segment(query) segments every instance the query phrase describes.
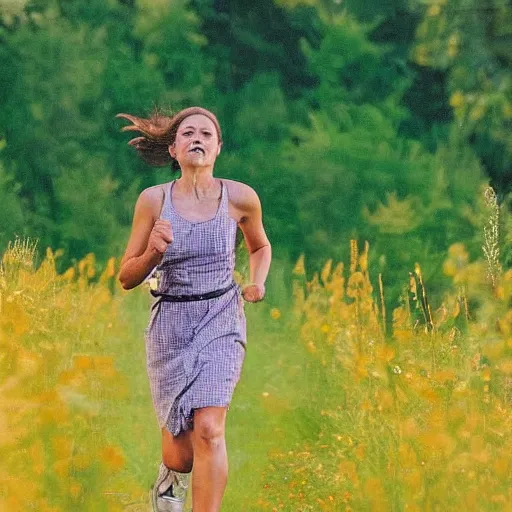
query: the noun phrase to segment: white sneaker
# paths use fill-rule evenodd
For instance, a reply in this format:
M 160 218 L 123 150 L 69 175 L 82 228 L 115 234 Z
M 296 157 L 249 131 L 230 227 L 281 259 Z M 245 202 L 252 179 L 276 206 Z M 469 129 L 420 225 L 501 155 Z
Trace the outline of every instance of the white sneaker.
M 161 463 L 157 479 L 151 490 L 151 495 L 153 510 L 155 512 L 184 512 L 184 506 L 186 499 L 190 475 L 173 471 Z

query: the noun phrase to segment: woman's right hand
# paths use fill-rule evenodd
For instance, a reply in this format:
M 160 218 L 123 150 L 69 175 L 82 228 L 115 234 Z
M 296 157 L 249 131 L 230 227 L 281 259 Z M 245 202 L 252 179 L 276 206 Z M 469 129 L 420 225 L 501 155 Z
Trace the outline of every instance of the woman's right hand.
M 173 232 L 171 223 L 167 220 L 162 220 L 160 219 L 155 222 L 150 234 L 148 241 L 146 252 L 150 253 L 156 264 L 160 263 L 169 244 L 173 242 Z

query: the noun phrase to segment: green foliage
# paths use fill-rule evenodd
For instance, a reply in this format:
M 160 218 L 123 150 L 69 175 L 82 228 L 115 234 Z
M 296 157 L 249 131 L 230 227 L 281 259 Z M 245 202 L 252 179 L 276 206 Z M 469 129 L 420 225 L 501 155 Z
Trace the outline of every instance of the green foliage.
M 25 232 L 24 212 L 18 192 L 19 188 L 12 175 L 8 175 L 0 162 L 0 203 L 2 206 L 2 214 L 0 217 L 0 246 L 7 246 L 12 232 L 17 236 L 23 236 Z
M 61 7 L 52 1 L 30 6 L 17 29 L 6 34 L 6 44 L 0 47 L 1 66 L 10 72 L 3 76 L 3 91 L 0 128 L 6 144 L 2 154 L 5 169 L 19 184 L 18 194 L 26 206 L 26 232 L 39 238 L 42 246 L 60 246 L 67 250 L 67 259 L 79 257 L 95 248 L 100 259 L 122 250 L 134 203 L 134 185 L 140 183 L 132 154 L 115 158 L 124 139 L 112 133 L 114 115 L 122 110 L 136 113 L 155 104 L 172 104 L 176 107 L 201 100 L 201 88 L 196 85 L 205 70 L 200 60 L 200 50 L 205 41 L 194 30 L 198 21 L 180 3 L 141 6 L 140 10 L 129 9 L 114 2 L 77 3 Z M 14 233 L 12 224 L 6 234 L 6 239 Z
M 423 18 L 416 31 L 416 40 L 410 56 L 422 67 L 444 73 L 450 105 L 454 110 L 456 123 L 461 137 L 469 141 L 485 165 L 488 174 L 497 188 L 500 197 L 510 191 L 510 165 L 512 161 L 512 138 L 510 128 L 512 113 L 512 83 L 510 75 L 512 33 L 511 28 L 512 8 L 508 3 L 497 0 L 475 1 L 455 0 L 450 2 L 432 2 L 424 12 Z
M 199 20 L 195 14 L 187 9 L 189 1 L 183 0 L 168 2 L 158 2 L 143 0 L 138 3 L 139 10 L 136 16 L 133 36 L 142 44 L 141 61 L 152 75 L 160 77 L 164 80 L 166 92 L 161 100 L 167 103 L 175 109 L 183 105 L 199 103 L 203 101 L 203 87 L 209 83 L 209 63 L 203 56 L 201 50 L 207 43 L 206 38 L 198 31 L 199 25 Z
M 412 267 L 419 257 L 429 273 L 439 266 L 437 254 L 464 233 L 469 238 L 473 237 L 474 227 L 466 217 L 484 177 L 477 161 L 468 149 L 460 146 L 455 134 L 449 146 L 439 148 L 436 154 L 431 154 L 417 141 L 407 139 L 399 134 L 400 122 L 408 116 L 400 101 L 410 82 L 399 75 L 397 67 L 388 68 L 386 52 L 369 41 L 362 26 L 346 15 L 331 23 L 319 50 L 305 49 L 312 66 L 319 78 L 319 86 L 310 93 L 311 101 L 320 107 L 318 112 L 310 115 L 310 128 L 296 128 L 293 134 L 299 145 L 288 144 L 284 153 L 288 168 L 293 169 L 297 182 L 296 189 L 304 192 L 297 195 L 297 210 L 305 252 L 313 261 L 312 266 L 316 271 L 324 254 L 342 259 L 350 238 L 368 239 L 375 247 L 376 260 L 382 262 L 381 255 L 386 253 L 388 264 L 378 267 L 393 281 L 404 266 Z M 351 80 L 355 73 L 359 79 Z
M 393 283 L 398 272 L 420 259 L 427 275 L 440 267 L 440 253 L 461 235 L 469 240 L 472 253 L 480 248 L 475 219 L 482 211 L 478 193 L 486 170 L 501 199 L 506 192 L 510 152 L 510 83 L 507 18 L 510 9 L 496 0 L 486 0 L 487 16 L 482 18 L 470 13 L 481 6 L 456 2 L 329 2 L 321 0 L 267 0 L 253 4 L 207 0 L 58 2 L 49 0 L 10 3 L 0 14 L 0 82 L 1 198 L 8 214 L 0 226 L 0 246 L 17 233 L 39 237 L 41 250 L 48 245 L 66 249 L 62 261 L 68 263 L 93 250 L 100 261 L 123 251 L 130 228 L 136 197 L 144 187 L 172 179 L 169 169 L 153 171 L 136 158 L 114 116 L 119 112 L 147 115 L 156 105 L 168 111 L 199 103 L 218 113 L 226 140 L 215 171 L 220 175 L 250 184 L 261 196 L 265 225 L 277 256 L 294 261 L 303 251 L 313 271 L 328 257 L 345 258 L 349 239 L 369 240 L 374 250 L 371 265 Z
M 349 102 L 356 105 L 368 102 L 377 103 L 387 98 L 395 91 L 399 91 L 404 85 L 397 68 L 386 61 L 386 49 L 370 42 L 367 35 L 369 29 L 358 22 L 350 16 L 345 14 L 334 18 L 326 29 L 324 36 L 318 50 L 314 50 L 308 45 L 304 43 L 304 50 L 308 58 L 308 62 L 320 82 L 317 94 L 321 101 L 320 107 L 327 108 L 339 102 Z
M 259 73 L 276 72 L 280 75 L 289 95 L 295 96 L 310 85 L 314 77 L 307 71 L 306 60 L 300 50 L 300 43 L 303 38 L 311 42 L 319 40 L 323 27 L 316 8 L 301 6 L 291 11 L 284 9 L 275 0 L 262 0 L 253 3 L 242 0 L 232 0 L 228 2 L 221 2 L 210 0 L 192 0 L 191 5 L 203 21 L 202 30 L 209 42 L 205 50 L 206 54 L 215 59 L 215 85 L 220 93 L 230 94 L 243 86 Z

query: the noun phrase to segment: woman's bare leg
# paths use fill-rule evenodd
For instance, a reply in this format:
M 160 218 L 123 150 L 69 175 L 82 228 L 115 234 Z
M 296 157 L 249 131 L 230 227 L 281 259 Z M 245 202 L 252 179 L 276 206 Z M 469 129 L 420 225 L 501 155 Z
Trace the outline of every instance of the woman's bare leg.
M 194 512 L 219 512 L 227 481 L 228 465 L 225 436 L 226 407 L 206 407 L 206 408 L 196 409 L 194 413 L 194 426 L 191 432 L 191 438 L 193 449 L 192 499 Z
M 191 439 L 191 430 L 186 430 L 175 437 L 164 427 L 162 430 L 162 462 L 170 469 L 183 473 L 188 473 L 192 470 L 193 460 L 193 449 Z

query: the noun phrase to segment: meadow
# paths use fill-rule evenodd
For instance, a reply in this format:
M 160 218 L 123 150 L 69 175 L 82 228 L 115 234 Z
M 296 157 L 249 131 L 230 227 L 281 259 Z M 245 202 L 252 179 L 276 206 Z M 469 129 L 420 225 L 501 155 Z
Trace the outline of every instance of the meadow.
M 156 109 L 167 115 L 200 104 L 219 116 L 224 142 L 214 174 L 245 183 L 258 192 L 274 257 L 264 303 L 246 304 L 248 344 L 244 369 L 229 412 L 227 429 L 230 475 L 223 506 L 225 512 L 324 511 L 357 512 L 512 511 L 512 196 L 512 3 L 501 0 L 261 0 L 257 2 L 198 0 L 0 0 L 0 508 L 0 512 L 148 512 L 148 491 L 155 479 L 160 457 L 160 438 L 146 375 L 144 336 L 151 298 L 146 285 L 127 292 L 118 284 L 119 260 L 128 238 L 139 192 L 179 176 L 169 167 L 153 168 L 137 158 L 117 114 L 122 112 L 147 117 Z M 247 252 L 241 251 L 238 279 L 247 275 Z
M 405 271 L 401 304 L 386 312 L 382 275 L 371 276 L 368 268 L 369 246 L 351 242 L 351 258 L 346 264 L 327 261 L 321 271 L 308 280 L 303 256 L 294 267 L 292 297 L 271 296 L 266 302 L 246 306 L 249 339 L 244 371 L 228 415 L 227 435 L 230 458 L 230 476 L 224 503 L 224 511 L 388 511 L 511 510 L 512 388 L 512 271 L 503 271 L 491 257 L 495 241 L 489 233 L 486 257 L 471 262 L 463 243 L 453 244 L 447 251 L 443 271 L 452 281 L 440 304 L 432 304 L 419 266 Z M 44 261 L 35 262 L 35 241 L 15 240 L 3 255 L 0 279 L 0 461 L 0 511 L 149 511 L 148 494 L 159 464 L 159 433 L 152 409 L 146 373 L 143 331 L 148 318 L 149 295 L 145 286 L 127 293 L 117 284 L 118 261 L 112 257 L 99 273 L 92 253 L 61 274 L 56 269 L 61 252 L 48 249 Z

